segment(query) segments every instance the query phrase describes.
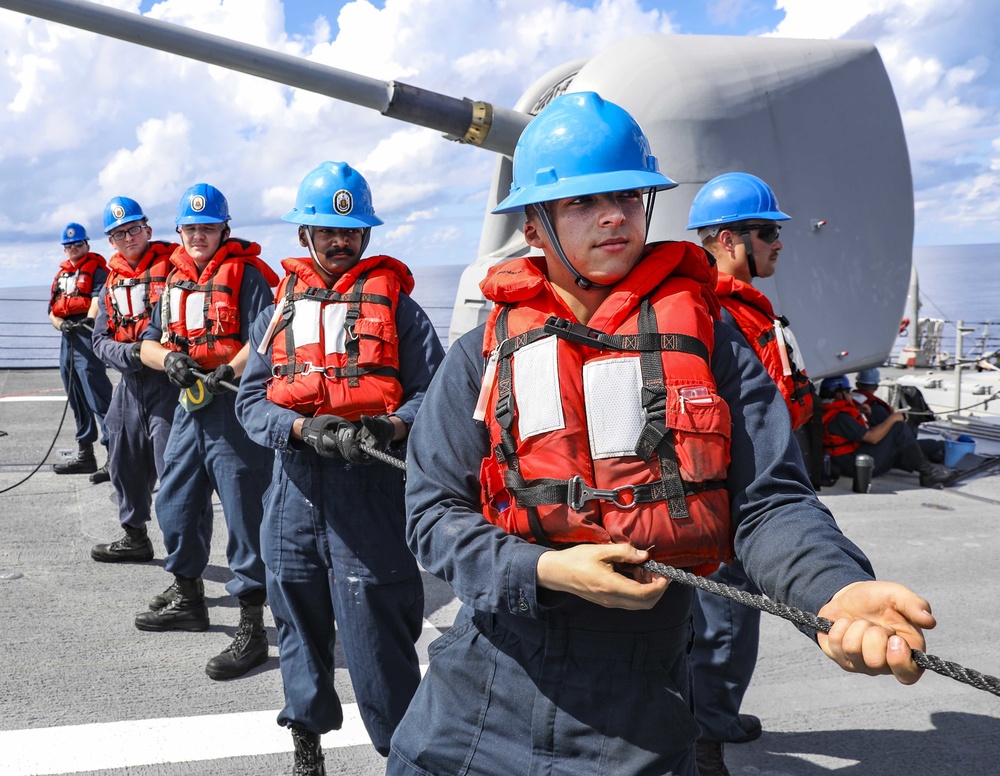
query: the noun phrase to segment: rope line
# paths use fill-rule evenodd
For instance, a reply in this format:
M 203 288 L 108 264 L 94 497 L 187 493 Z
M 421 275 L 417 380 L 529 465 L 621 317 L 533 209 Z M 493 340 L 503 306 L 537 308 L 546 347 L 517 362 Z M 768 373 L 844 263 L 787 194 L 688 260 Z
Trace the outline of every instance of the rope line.
M 733 588 L 670 566 L 650 560 L 642 564 L 642 568 L 680 583 L 724 597 L 749 607 L 763 611 L 824 633 L 828 633 L 833 623 L 827 619 L 764 597 Z M 916 649 L 911 649 L 912 657 L 918 666 L 987 692 L 1000 696 L 1000 679 L 973 670 Z

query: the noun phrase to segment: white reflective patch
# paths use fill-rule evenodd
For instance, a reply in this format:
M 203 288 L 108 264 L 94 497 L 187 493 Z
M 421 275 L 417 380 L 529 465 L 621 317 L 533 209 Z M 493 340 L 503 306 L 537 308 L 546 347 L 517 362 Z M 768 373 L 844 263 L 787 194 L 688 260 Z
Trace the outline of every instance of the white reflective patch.
M 329 304 L 324 307 L 323 320 L 326 353 L 346 353 L 346 336 L 345 324 L 348 305 L 344 304 Z
M 314 344 L 319 341 L 319 318 L 322 305 L 319 301 L 302 299 L 294 302 L 294 314 L 292 318 L 292 334 L 296 347 Z
M 184 315 L 186 328 L 189 333 L 200 329 L 204 329 L 206 324 L 204 311 L 205 297 L 205 292 L 199 291 L 196 291 L 187 293 L 185 303 Z
M 77 275 L 75 274 L 64 276 L 59 279 L 59 289 L 62 294 L 68 295 L 73 293 L 76 288 Z
M 635 448 L 645 422 L 644 412 L 641 403 L 641 389 L 642 383 L 640 358 L 636 356 L 592 361 L 585 364 L 583 370 L 583 380 L 591 454 L 593 460 L 614 457 L 635 455 Z
M 118 313 L 124 316 L 131 315 L 132 309 L 131 302 L 130 289 L 122 286 L 118 286 L 112 289 L 114 306 Z
M 565 425 L 558 372 L 557 337 L 549 336 L 517 350 L 513 356 L 513 388 L 518 414 L 518 430 L 521 440 L 561 428 Z
M 134 316 L 144 311 L 145 307 L 145 302 L 147 291 L 147 284 L 141 283 L 130 288 L 130 301 L 129 314 Z

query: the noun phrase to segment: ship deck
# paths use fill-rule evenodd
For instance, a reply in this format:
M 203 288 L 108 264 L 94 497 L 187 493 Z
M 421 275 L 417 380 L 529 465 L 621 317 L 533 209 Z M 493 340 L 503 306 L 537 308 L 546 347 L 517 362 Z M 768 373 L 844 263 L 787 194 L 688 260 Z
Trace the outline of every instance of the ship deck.
M 57 434 L 65 402 L 57 370 L 8 370 L 0 374 L 0 491 L 0 534 L 0 776 L 51 774 L 267 776 L 291 773 L 291 737 L 274 723 L 282 698 L 273 624 L 267 613 L 272 660 L 242 679 L 219 683 L 207 679 L 203 664 L 231 641 L 239 610 L 226 594 L 225 525 L 217 503 L 213 555 L 205 577 L 212 622 L 208 633 L 144 633 L 133 628 L 134 615 L 171 580 L 162 568 L 164 553 L 158 527 L 150 528 L 157 559 L 147 564 L 104 565 L 90 561 L 90 546 L 119 536 L 111 484 L 91 485 L 86 476 L 55 475 L 49 465 L 74 447 L 71 414 Z M 765 732 L 757 742 L 726 747 L 727 761 L 733 776 L 863 776 L 939 776 L 944 773 L 995 774 L 1000 760 L 1000 698 L 936 674 L 928 674 L 913 687 L 903 687 L 888 677 L 871 678 L 843 673 L 790 623 L 765 615 L 757 670 L 742 709 L 761 717 Z M 880 577 L 909 585 L 931 601 L 939 626 L 928 634 L 928 652 L 993 676 L 1000 674 L 998 607 L 1000 575 L 990 570 L 998 555 L 1000 476 L 980 476 L 944 490 L 920 489 L 915 476 L 893 473 L 875 480 L 868 494 L 855 494 L 846 478 L 819 493 L 846 533 L 869 554 Z M 337 657 L 336 686 L 348 712 L 344 730 L 324 735 L 328 774 L 382 774 L 385 762 L 369 747 L 341 654 Z M 426 574 L 425 630 L 417 649 L 426 665 L 428 643 L 450 626 L 458 604 L 447 585 Z

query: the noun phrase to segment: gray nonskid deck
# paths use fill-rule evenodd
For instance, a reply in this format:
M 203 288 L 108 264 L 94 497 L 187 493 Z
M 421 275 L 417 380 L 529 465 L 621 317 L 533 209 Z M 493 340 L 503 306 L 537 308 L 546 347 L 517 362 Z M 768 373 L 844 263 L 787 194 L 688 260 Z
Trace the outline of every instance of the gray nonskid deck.
M 135 613 L 168 584 L 159 529 L 151 529 L 157 556 L 153 564 L 98 564 L 89 559 L 91 545 L 118 537 L 111 485 L 91 485 L 85 476 L 58 476 L 47 465 L 0 499 L 0 776 L 32 773 L 265 775 L 291 773 L 290 737 L 273 722 L 282 700 L 273 622 L 266 614 L 272 660 L 242 679 L 218 684 L 204 676 L 204 663 L 230 642 L 239 610 L 226 592 L 225 525 L 217 504 L 212 556 L 205 580 L 212 625 L 207 633 L 141 633 L 132 624 Z M 910 688 L 887 677 L 873 678 L 844 674 L 790 623 L 764 615 L 760 659 L 743 711 L 761 716 L 766 733 L 755 743 L 728 746 L 725 753 L 733 776 L 862 776 L 938 776 L 949 773 L 993 775 L 1000 757 L 1000 699 L 932 673 Z M 820 494 L 846 533 L 870 555 L 881 578 L 908 584 L 930 600 L 940 625 L 929 634 L 928 652 L 992 675 L 1000 674 L 998 653 L 1000 584 L 995 570 L 1000 516 L 1000 477 L 983 477 L 944 491 L 918 488 L 915 475 L 876 478 L 869 495 L 854 494 L 845 478 Z M 56 370 L 0 372 L 0 490 L 23 478 L 49 447 L 64 405 L 59 401 L 2 400 L 17 395 L 57 398 L 61 389 Z M 328 773 L 382 774 L 385 762 L 365 743 L 338 747 L 347 732 L 325 736 Z M 425 574 L 428 624 L 419 649 L 424 664 L 428 640 L 449 626 L 459 605 L 445 584 Z M 355 701 L 341 654 L 335 684 L 346 705 Z M 67 418 L 54 451 L 73 449 L 72 418 Z M 39 749 L 48 762 L 65 762 L 64 770 L 41 771 L 31 764 Z M 142 735 L 151 736 L 159 758 L 137 763 L 133 749 L 152 752 Z M 281 751 L 242 755 L 239 751 L 267 749 L 276 733 Z M 208 752 L 194 761 L 178 762 L 175 752 Z M 148 722 L 140 733 L 128 721 Z M 52 753 L 70 747 L 62 761 Z

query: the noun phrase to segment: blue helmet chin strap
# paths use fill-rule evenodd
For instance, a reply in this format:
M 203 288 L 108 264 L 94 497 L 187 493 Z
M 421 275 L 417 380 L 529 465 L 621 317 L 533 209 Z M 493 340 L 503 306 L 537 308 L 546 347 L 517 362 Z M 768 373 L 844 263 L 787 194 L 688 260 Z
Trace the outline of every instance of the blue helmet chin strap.
M 615 284 L 602 284 L 591 280 L 582 275 L 566 256 L 551 220 L 545 202 L 535 204 L 535 209 L 540 223 L 554 249 L 557 258 L 573 276 L 576 284 L 584 290 L 605 288 L 609 288 Z M 646 211 L 645 233 L 648 237 L 653 205 L 655 200 L 656 191 L 652 189 L 648 193 Z

